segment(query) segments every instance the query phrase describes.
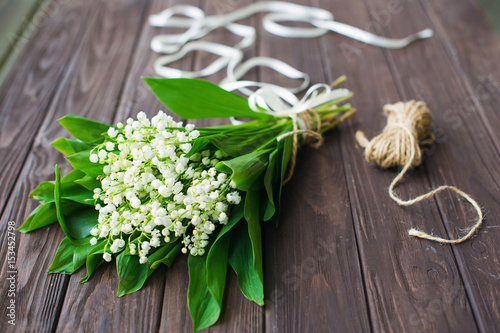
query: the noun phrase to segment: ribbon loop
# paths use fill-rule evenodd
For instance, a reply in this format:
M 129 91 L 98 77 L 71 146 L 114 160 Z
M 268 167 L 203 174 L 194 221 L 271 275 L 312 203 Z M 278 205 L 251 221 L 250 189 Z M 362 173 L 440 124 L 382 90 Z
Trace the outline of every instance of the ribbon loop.
M 368 44 L 386 48 L 402 48 L 419 39 L 432 37 L 432 30 L 426 29 L 401 39 L 385 38 L 346 24 L 335 21 L 332 13 L 328 10 L 279 1 L 256 2 L 227 14 L 207 16 L 200 8 L 188 5 L 177 5 L 149 17 L 149 23 L 156 27 L 165 27 L 188 28 L 184 33 L 154 36 L 151 42 L 151 48 L 156 52 L 166 54 L 155 61 L 154 68 L 157 74 L 164 77 L 178 77 L 193 78 L 211 75 L 227 67 L 227 77 L 218 85 L 227 90 L 238 90 L 249 96 L 249 104 L 257 112 L 268 112 L 277 116 L 296 114 L 315 107 L 349 95 L 349 91 L 345 89 L 332 90 L 327 86 L 323 85 L 311 87 L 302 100 L 298 100 L 294 94 L 303 91 L 309 86 L 310 80 L 308 75 L 277 59 L 266 57 L 253 57 L 242 63 L 243 57 L 242 49 L 251 46 L 256 38 L 256 28 L 235 22 L 262 12 L 269 13 L 262 18 L 263 28 L 268 32 L 278 36 L 290 38 L 309 38 L 320 37 L 330 30 Z M 283 87 L 275 84 L 252 81 L 239 81 L 252 68 L 261 66 L 270 68 L 283 75 L 293 79 L 299 79 L 303 82 L 297 87 Z M 197 71 L 188 71 L 167 67 L 167 65 L 182 58 L 190 51 L 205 51 L 221 56 L 204 69 Z M 203 41 L 195 41 L 221 26 L 233 34 L 242 37 L 242 40 L 233 46 Z M 308 22 L 314 27 L 293 27 L 279 24 L 279 22 Z M 259 87 L 255 93 L 247 87 Z M 325 89 L 324 93 L 318 94 L 319 89 Z

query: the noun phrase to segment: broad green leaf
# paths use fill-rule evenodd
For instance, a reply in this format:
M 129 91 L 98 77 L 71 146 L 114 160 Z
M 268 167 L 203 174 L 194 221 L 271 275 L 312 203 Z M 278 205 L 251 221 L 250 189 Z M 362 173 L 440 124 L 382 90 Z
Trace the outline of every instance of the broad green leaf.
M 56 209 L 56 213 L 57 219 L 61 227 L 61 228 L 68 239 L 70 241 L 74 244 L 74 241 L 70 234 L 68 229 L 67 228 L 63 213 L 61 209 L 61 176 L 60 171 L 58 165 L 56 165 L 55 168 L 55 178 L 56 176 L 54 187 L 54 200 Z
M 87 272 L 85 276 L 79 280 L 80 283 L 84 283 L 87 282 L 97 267 L 102 261 L 103 259 L 102 254 L 92 254 L 88 256 L 86 260 L 86 264 Z
M 73 274 L 76 270 L 73 264 L 73 255 L 76 247 L 66 236 L 61 242 L 57 250 L 52 263 L 48 269 L 48 273 L 54 273 Z
M 221 310 L 221 306 L 217 300 L 223 298 L 220 296 L 214 297 L 210 291 L 207 281 L 207 275 L 206 260 L 207 256 L 193 256 L 189 255 L 188 260 L 189 282 L 187 298 L 189 311 L 193 322 L 193 331 L 197 331 L 212 326 L 219 318 Z M 225 283 L 225 279 L 224 282 L 220 281 L 215 281 L 211 283 Z M 219 264 L 225 264 L 227 267 L 227 261 Z
M 190 157 L 196 153 L 203 150 L 208 149 L 214 148 L 216 146 L 213 146 L 209 140 L 204 137 L 199 137 L 199 138 L 195 140 L 190 151 L 186 154 L 186 157 Z
M 230 233 L 228 230 L 226 233 L 220 234 L 212 245 L 206 259 L 206 266 L 207 282 L 208 288 L 211 294 L 216 300 L 220 308 L 222 308 L 222 301 L 224 292 L 228 262 L 228 256 L 230 241 Z
M 206 138 L 212 142 L 217 148 L 229 155 L 236 157 L 254 152 L 260 148 L 263 149 L 276 147 L 276 139 L 289 125 L 287 123 L 273 126 L 272 127 L 266 123 L 263 131 L 262 129 L 262 125 L 257 127 L 258 130 L 255 130 L 251 132 L 245 131 L 241 131 L 237 128 L 231 131 L 223 132 L 217 135 L 207 136 Z
M 93 192 L 76 183 L 70 182 L 65 183 L 63 178 L 61 186 L 61 199 L 72 200 L 72 201 L 87 205 L 94 205 Z M 30 197 L 37 200 L 42 203 L 54 202 L 54 182 L 47 181 L 42 183 L 30 193 Z
M 176 244 L 169 243 L 148 254 L 148 262 L 144 264 L 139 264 L 139 257 L 136 255 L 127 255 L 123 252 L 116 256 L 116 262 L 119 279 L 120 279 L 118 287 L 118 297 L 140 290 L 143 286 L 146 280 L 156 268 L 158 264 L 154 265 L 155 262 L 164 259 Z
M 231 232 L 230 231 L 235 224 L 243 218 L 243 202 L 232 209 L 228 223 L 222 227 L 217 237 L 209 250 L 206 261 L 207 278 L 207 282 L 210 292 L 214 297 L 219 305 L 222 306 L 222 301 L 224 290 L 226 277 L 228 256 Z
M 87 237 L 90 235 L 90 231 L 94 226 L 98 224 L 98 211 L 93 208 L 95 207 L 91 207 L 66 216 L 65 215 L 65 219 L 68 231 L 73 237 L 79 239 Z
M 89 158 L 90 156 L 90 151 L 84 151 L 65 157 L 70 162 L 74 169 L 80 170 L 92 178 L 96 178 L 103 173 L 103 165 L 96 163 L 92 163 Z
M 102 240 L 94 246 L 89 243 L 91 237 L 87 237 L 82 244 L 78 245 L 74 244 L 67 236 L 61 242 L 56 252 L 56 254 L 51 265 L 48 270 L 48 273 L 55 273 L 72 274 L 80 268 L 87 260 L 90 254 L 97 253 L 102 253 L 106 240 Z M 102 254 L 101 255 L 100 254 L 102 260 Z
M 61 183 L 63 184 L 68 183 L 72 183 L 81 178 L 85 176 L 85 173 L 81 172 L 83 171 L 72 169 L 74 170 L 72 170 L 62 178 Z
M 120 254 L 116 256 L 116 263 L 117 271 L 119 278 L 118 293 L 118 297 L 137 291 L 142 288 L 148 276 L 148 268 L 147 264 L 139 264 L 139 257 L 135 255 L 125 255 L 124 253 L 120 253 Z
M 99 264 L 100 263 L 101 263 L 103 259 L 102 255 L 104 251 L 104 247 L 106 242 L 107 241 L 103 240 L 102 241 L 96 244 L 89 253 L 86 258 L 86 264 L 87 272 L 85 276 L 78 282 L 82 283 L 87 282 Z
M 180 241 L 178 242 L 171 241 L 171 247 L 168 247 L 169 251 L 163 258 L 156 260 L 152 263 L 150 267 L 151 269 L 155 269 L 162 263 L 169 267 L 171 266 L 174 260 L 180 252 L 183 245 Z
M 92 149 L 92 146 L 78 139 L 70 139 L 62 137 L 55 140 L 51 143 L 52 146 L 60 152 L 65 155 L 72 155 L 78 152 L 79 152 Z
M 81 245 L 77 245 L 74 252 L 73 257 L 73 263 L 75 270 L 81 267 L 85 263 L 87 258 L 91 253 L 100 251 L 102 252 L 107 241 L 103 239 L 99 241 L 96 245 L 91 245 L 89 240 L 93 237 L 91 236 L 85 238 Z
M 33 231 L 41 228 L 51 224 L 57 221 L 56 207 L 54 202 L 49 202 L 44 204 L 39 205 L 29 216 L 27 220 L 19 227 L 18 231 L 25 233 Z M 88 208 L 88 206 L 84 206 L 75 202 L 71 201 L 63 201 L 61 204 L 61 209 L 64 214 L 71 214 L 80 210 Z
M 53 202 L 51 203 L 47 203 L 38 205 L 30 214 L 27 219 L 17 230 L 21 232 L 26 233 L 30 231 L 35 230 L 44 226 L 49 225 L 57 221 L 57 218 L 55 212 L 55 206 Z M 34 220 L 38 222 L 39 226 L 34 225 Z M 35 218 L 38 214 L 39 218 Z
M 231 233 L 231 242 L 229 256 L 229 263 L 237 275 L 238 283 L 241 291 L 246 298 L 260 305 L 264 305 L 264 296 L 263 283 L 260 279 L 258 274 L 254 267 L 254 258 L 252 246 L 248 232 L 247 222 L 243 220 L 234 227 Z
M 231 178 L 235 183 L 238 189 L 243 191 L 247 191 L 250 189 L 260 189 L 263 185 L 261 179 L 263 176 L 269 162 L 269 155 L 272 149 L 268 149 L 264 150 L 260 150 L 228 160 L 220 162 L 216 167 L 219 172 L 231 173 Z M 232 172 L 226 172 L 228 167 Z M 227 168 L 225 168 L 221 165 L 225 165 Z
M 83 245 L 88 244 L 88 240 L 76 238 L 71 232 L 68 226 L 64 216 L 64 209 L 62 204 L 61 187 L 61 176 L 60 171 L 58 166 L 56 164 L 55 168 L 55 172 L 56 178 L 54 186 L 54 200 L 56 212 L 57 219 L 62 229 L 69 241 L 76 245 Z
M 260 191 L 249 191 L 246 195 L 245 200 L 244 215 L 248 225 L 248 233 L 251 243 L 252 247 L 253 259 L 253 263 L 254 269 L 257 274 L 260 281 L 263 285 L 263 273 L 262 250 L 261 229 L 259 215 L 259 201 Z
M 29 194 L 29 197 L 34 199 L 38 201 L 43 204 L 46 203 L 55 201 L 54 200 L 54 183 L 51 181 L 45 181 L 41 183 Z
M 248 105 L 247 100 L 233 93 L 224 90 L 216 85 L 204 80 L 180 78 L 173 79 L 161 78 L 142 78 L 160 101 L 160 102 L 180 117 L 186 119 L 215 118 L 238 117 L 243 117 L 257 119 L 272 119 L 271 115 L 261 112 L 254 112 Z
M 104 135 L 111 126 L 106 124 L 96 121 L 74 115 L 66 115 L 57 121 L 70 133 L 76 138 L 86 143 L 94 145 L 98 144 L 104 141 Z
M 74 182 L 82 186 L 88 190 L 92 191 L 92 194 L 95 188 L 100 188 L 101 186 L 101 182 L 94 177 L 93 177 L 86 175 L 85 176 L 77 180 Z

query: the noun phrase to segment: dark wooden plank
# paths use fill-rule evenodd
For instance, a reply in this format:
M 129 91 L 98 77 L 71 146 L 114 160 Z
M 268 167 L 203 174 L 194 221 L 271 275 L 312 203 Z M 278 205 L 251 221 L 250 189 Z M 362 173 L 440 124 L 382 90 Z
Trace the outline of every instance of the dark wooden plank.
M 468 121 L 469 115 L 474 113 L 481 117 L 490 137 L 491 137 L 498 153 L 500 149 L 500 139 L 497 129 L 500 123 L 500 119 L 498 115 L 498 104 L 500 100 L 500 74 L 495 55 L 500 54 L 500 39 L 483 17 L 475 3 L 468 1 L 460 2 L 449 8 L 446 16 L 437 20 L 436 12 L 442 12 L 444 6 L 451 5 L 446 0 L 435 4 L 423 1 L 422 5 L 442 40 L 452 65 L 461 69 L 458 73 L 462 75 L 468 95 L 457 101 L 451 108 L 446 110 L 443 116 L 448 120 L 452 120 L 452 128 L 459 126 Z M 498 207 L 498 196 L 493 195 L 497 200 L 491 208 L 484 203 L 488 223 L 480 230 L 481 239 L 476 240 L 464 251 L 457 254 L 462 259 L 465 278 L 473 289 L 473 293 L 477 295 L 477 300 L 474 309 L 484 326 L 482 330 L 487 331 L 497 329 L 500 324 L 500 298 L 499 289 L 500 285 L 499 262 L 496 239 L 496 233 L 499 229 L 497 223 L 500 217 L 497 209 L 491 209 Z M 499 193 L 497 184 L 495 192 Z M 491 240 L 486 243 L 484 239 Z
M 32 201 L 26 202 L 29 191 L 41 181 L 52 178 L 53 166 L 56 161 L 64 164 L 63 160 L 50 145 L 51 140 L 67 133 L 57 124 L 56 119 L 70 112 L 104 121 L 110 121 L 117 103 L 117 99 L 121 90 L 121 84 L 109 84 L 109 82 L 122 82 L 125 75 L 124 71 L 130 58 L 130 51 L 136 38 L 136 26 L 140 23 L 145 2 L 140 2 L 118 0 L 106 2 L 102 7 L 98 2 L 91 3 L 93 20 L 89 22 L 89 29 L 83 36 L 83 42 L 76 52 L 76 57 L 67 68 L 61 81 L 61 89 L 57 91 L 28 158 L 21 172 L 21 176 L 9 203 L 10 209 L 2 218 L 15 220 L 19 225 L 35 205 Z M 65 295 L 69 277 L 61 275 L 49 275 L 45 273 L 63 235 L 56 225 L 28 235 L 19 235 L 17 246 L 19 273 L 19 307 L 17 328 L 23 330 L 51 331 L 56 327 L 59 314 Z M 1 276 L 5 277 L 5 267 L 2 267 Z M 66 319 L 63 324 L 68 325 L 73 322 Z M 125 13 L 129 20 L 122 21 Z M 71 299 L 72 293 L 66 296 Z M 102 72 L 107 74 L 104 78 Z
M 477 331 L 469 302 L 450 246 L 442 246 L 409 238 L 406 230 L 413 226 L 445 234 L 440 213 L 433 201 L 414 207 L 401 208 L 388 197 L 387 188 L 396 173 L 373 168 L 364 161 L 361 149 L 353 142 L 354 131 L 362 128 L 370 138 L 379 132 L 385 124 L 386 119 L 382 112 L 382 104 L 393 102 L 406 98 L 398 90 L 383 51 L 377 48 L 363 45 L 333 34 L 324 39 L 327 74 L 341 71 L 349 77 L 348 85 L 357 94 L 352 101 L 360 112 L 341 135 L 341 143 L 350 196 L 369 304 L 373 331 Z M 337 20 L 368 29 L 373 21 L 363 4 L 350 2 L 344 6 L 335 7 L 327 1 L 321 1 L 323 7 L 335 10 Z M 424 192 L 430 187 L 425 168 L 419 168 L 410 174 L 398 190 L 402 197 L 411 197 Z M 388 28 L 400 36 L 424 27 L 392 27 L 392 21 Z M 408 48 L 408 52 L 418 52 L 425 43 Z M 406 12 L 400 16 L 402 21 L 417 14 Z
M 277 229 L 271 224 L 264 227 L 266 305 L 266 332 L 370 332 L 370 325 L 351 212 L 340 148 L 338 144 L 339 130 L 326 136 L 325 144 L 317 150 L 305 146 L 298 157 L 298 164 L 293 178 L 283 189 L 280 223 Z M 275 57 L 310 75 L 313 83 L 326 82 L 332 78 L 325 75 L 319 39 L 285 39 L 260 31 L 259 55 Z M 261 70 L 260 81 L 278 83 L 290 86 L 301 84 L 279 76 L 268 70 Z
M 388 52 L 388 58 L 394 69 L 394 74 L 399 77 L 400 89 L 409 95 L 420 94 L 434 111 L 436 128 L 444 130 L 443 144 L 436 147 L 436 153 L 431 156 L 426 163 L 431 184 L 435 186 L 442 184 L 455 184 L 478 200 L 485 208 L 487 215 L 483 231 L 492 230 L 487 227 L 495 224 L 500 212 L 498 193 L 500 175 L 498 169 L 493 166 L 500 164 L 500 156 L 498 148 L 498 135 L 494 130 L 500 123 L 495 105 L 498 105 L 498 88 L 490 84 L 491 97 L 484 100 L 478 99 L 473 87 L 479 78 L 470 79 L 471 75 L 482 75 L 469 71 L 469 78 L 463 75 L 465 71 L 457 60 L 455 49 L 466 42 L 463 38 L 451 40 L 447 37 L 456 29 L 457 25 L 449 23 L 446 29 L 436 25 L 437 36 L 424 44 L 422 54 L 406 50 L 397 57 Z M 500 323 L 500 311 L 497 304 L 500 299 L 499 284 L 500 269 L 498 263 L 500 259 L 496 249 L 498 245 L 494 234 L 483 232 L 473 240 L 453 248 L 467 291 L 478 326 L 482 332 L 497 330 Z M 470 206 L 453 195 L 447 193 L 436 197 L 449 235 L 457 235 L 458 228 L 466 228 L 475 217 Z M 484 18 L 466 2 L 461 8 L 450 13 L 455 13 L 455 18 L 469 16 L 472 20 L 459 25 L 469 39 L 474 39 L 473 35 L 468 35 L 464 30 L 474 28 L 479 36 L 489 36 L 494 45 L 498 48 L 498 40 L 493 39 L 492 30 L 486 30 Z M 462 59 L 469 58 L 465 63 L 477 61 L 483 56 L 488 59 L 484 50 L 475 52 L 472 44 L 478 46 L 484 42 L 480 37 L 467 48 L 468 53 L 463 53 Z M 419 2 L 406 5 L 404 11 L 413 18 L 418 17 L 425 17 L 425 12 Z M 397 16 L 393 22 L 395 29 L 387 32 L 402 30 L 404 26 L 410 29 L 416 29 L 418 20 L 402 20 Z M 436 24 L 436 14 L 427 10 L 428 17 L 434 17 L 431 23 Z
M 94 13 L 99 10 L 99 6 L 92 8 L 88 2 L 67 2 L 58 6 L 45 17 L 50 24 L 40 25 L 31 38 L 31 42 L 21 52 L 15 64 L 1 87 L 0 94 L 0 181 L 2 185 L 0 191 L 1 212 L 3 210 L 19 174 L 23 163 L 32 144 L 35 136 L 46 114 L 47 109 L 61 83 L 61 78 L 68 66 L 87 29 L 86 25 L 92 25 Z
M 497 64 L 497 55 L 500 51 L 500 38 L 491 27 L 474 1 L 465 0 L 449 7 L 450 3 L 446 1 L 434 2 L 421 1 L 423 9 L 432 23 L 437 34 L 441 41 L 451 64 L 461 78 L 467 94 L 457 101 L 444 111 L 444 119 L 451 123 L 453 128 L 460 126 L 466 121 L 471 113 L 476 113 L 480 116 L 489 135 L 493 140 L 496 149 L 500 152 L 500 134 L 495 125 L 500 123 L 500 115 L 497 110 L 500 86 L 500 69 Z M 437 15 L 447 8 L 446 15 Z
M 71 43 L 75 38 L 80 40 L 86 31 L 83 26 L 93 23 L 92 15 L 98 12 L 99 6 L 69 4 L 59 7 L 58 16 L 53 17 L 52 25 L 44 26 L 33 37 L 32 42 L 33 46 L 28 45 L 4 85 L 2 96 L 2 126 L 8 127 L 8 131 L 19 131 L 10 138 L 6 135 L 2 143 L 11 143 L 19 152 L 14 159 L 2 158 L 2 163 L 10 163 L 12 169 L 6 166 L 2 169 L 2 177 L 12 177 L 2 182 L 2 193 L 6 193 L 5 200 L 8 197 L 18 173 L 22 174 L 13 194 L 7 204 L 8 209 L 3 212 L 2 221 L 13 220 L 19 226 L 36 204 L 27 197 L 32 188 L 42 180 L 47 178 L 52 167 L 48 163 L 44 154 L 26 161 L 25 168 L 22 168 L 25 156 L 41 123 L 47 112 L 48 103 L 54 98 L 54 90 L 60 86 L 57 82 L 74 55 L 77 44 Z M 16 327 L 8 326 L 9 329 L 18 328 L 32 330 L 37 326 L 41 330 L 51 330 L 57 311 L 58 304 L 57 299 L 58 290 L 64 290 L 67 279 L 47 277 L 45 272 L 55 252 L 55 248 L 62 235 L 53 229 L 48 228 L 39 232 L 40 238 L 29 240 L 26 235 L 17 234 L 16 244 L 18 275 L 16 305 L 18 305 Z M 52 297 L 45 301 L 41 298 L 34 301 L 34 289 L 45 292 Z M 0 277 L 7 278 L 7 268 L 5 264 L 0 271 Z M 39 140 L 35 146 L 48 148 L 49 143 Z M 3 241 L 6 236 L 6 223 L 1 223 Z M 2 153 L 12 156 L 10 149 L 2 149 Z M 35 169 L 36 163 L 42 164 L 40 171 Z M 2 247 L 1 251 L 4 258 L 7 248 Z M 35 309 L 30 306 L 34 302 L 40 306 Z M 2 283 L 2 292 L 6 291 L 6 285 Z M 2 306 L 2 315 L 6 314 L 6 309 Z M 48 50 L 53 50 L 59 57 L 53 54 Z M 39 253 L 46 246 L 47 250 Z M 25 112 L 19 112 L 18 108 Z

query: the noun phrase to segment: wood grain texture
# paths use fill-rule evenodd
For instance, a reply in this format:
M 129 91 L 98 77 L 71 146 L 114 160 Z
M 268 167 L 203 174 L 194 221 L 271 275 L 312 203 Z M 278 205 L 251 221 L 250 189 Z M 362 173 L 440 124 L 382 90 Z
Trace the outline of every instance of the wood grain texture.
M 317 150 L 305 146 L 298 157 L 298 162 L 294 177 L 284 188 L 279 226 L 268 225 L 264 228 L 266 305 L 266 332 L 353 332 L 370 331 L 370 326 L 355 235 L 353 229 L 349 195 L 347 189 L 337 132 L 327 135 L 324 146 Z M 310 75 L 313 83 L 329 82 L 332 78 L 325 75 L 322 50 L 318 39 L 300 39 L 292 40 L 278 37 L 260 30 L 259 55 L 275 57 Z M 269 70 L 264 70 L 259 73 L 262 82 L 279 82 L 287 86 L 300 85 Z M 343 72 L 337 71 L 332 74 L 340 76 Z M 307 55 L 298 58 L 298 53 Z
M 416 207 L 399 208 L 387 195 L 387 187 L 396 173 L 374 169 L 364 161 L 361 149 L 353 142 L 354 132 L 358 129 L 364 130 L 370 138 L 385 126 L 386 119 L 381 112 L 383 104 L 408 98 L 399 94 L 396 80 L 392 77 L 391 68 L 384 63 L 385 56 L 382 50 L 350 41 L 340 42 L 327 42 L 339 37 L 330 34 L 325 40 L 326 54 L 331 55 L 327 72 L 343 71 L 350 78 L 348 84 L 357 95 L 353 101 L 359 112 L 347 130 L 342 133 L 341 139 L 354 219 L 363 266 L 364 277 L 370 306 L 371 319 L 374 331 L 451 331 L 459 329 L 476 331 L 474 318 L 450 247 L 439 247 L 435 245 L 409 238 L 406 232 L 409 227 L 416 226 L 425 230 L 433 230 L 437 233 L 445 232 L 439 212 L 434 202 L 430 201 Z M 425 192 L 429 187 L 424 167 L 410 174 L 404 183 L 398 187 L 398 191 L 404 199 Z M 337 19 L 365 28 L 373 20 L 362 4 L 357 6 L 353 5 L 337 10 Z M 408 30 L 416 31 L 422 27 L 409 27 Z M 398 34 L 403 35 L 407 32 L 399 29 Z M 333 10 L 324 0 L 323 5 Z M 415 54 L 421 51 L 414 47 Z
M 109 1 L 101 7 L 98 1 L 91 4 L 94 9 L 89 23 L 90 29 L 84 34 L 83 41 L 63 76 L 61 84 L 55 95 L 46 115 L 24 168 L 22 179 L 23 191 L 15 193 L 11 201 L 15 203 L 22 202 L 32 188 L 43 180 L 53 178 L 53 165 L 55 161 L 64 165 L 68 169 L 60 155 L 50 146 L 50 142 L 57 137 L 67 135 L 55 120 L 70 112 L 107 122 L 111 120 L 112 112 L 103 113 L 101 108 L 113 110 L 116 105 L 121 85 L 110 85 L 107 80 L 100 80 L 96 85 L 96 74 L 99 78 L 104 70 L 107 74 L 107 79 L 111 81 L 123 82 L 123 68 L 129 60 L 129 52 L 122 52 L 132 48 L 136 30 L 133 25 L 128 25 L 130 30 L 126 29 L 122 18 L 126 12 L 130 23 L 139 24 L 144 3 L 137 4 L 131 1 Z M 48 248 L 41 254 L 33 248 L 32 235 L 22 235 L 17 246 L 20 270 L 20 280 L 30 280 L 21 294 L 19 315 L 23 320 L 18 323 L 18 328 L 28 330 L 51 331 L 56 327 L 70 277 L 62 275 L 49 275 L 45 274 L 62 236 L 60 232 L 56 234 L 52 233 L 45 235 L 45 240 L 39 236 L 38 240 Z M 20 205 L 18 215 L 10 218 L 21 223 L 30 212 Z M 31 280 L 30 270 L 41 274 L 38 280 Z M 131 35 L 131 41 L 121 37 Z M 34 206 L 30 203 L 29 210 Z
M 1 213 L 8 199 L 37 132 L 46 114 L 47 109 L 53 99 L 58 87 L 62 84 L 62 78 L 71 60 L 75 55 L 75 50 L 81 43 L 82 38 L 87 29 L 87 25 L 92 25 L 92 16 L 99 10 L 99 6 L 92 8 L 88 3 L 68 2 L 47 13 L 45 25 L 40 25 L 28 44 L 20 54 L 15 67 L 6 78 L 0 90 L 0 178 L 1 187 L 0 192 Z
M 330 32 L 319 39 L 286 39 L 266 33 L 261 26 L 261 14 L 241 22 L 257 26 L 259 37 L 256 45 L 244 51 L 246 56 L 274 56 L 309 74 L 313 83 L 328 82 L 345 73 L 350 78 L 345 85 L 356 93 L 351 101 L 359 113 L 334 132 L 326 135 L 325 145 L 318 150 L 302 148 L 293 180 L 284 187 L 280 224 L 263 226 L 265 291 L 266 307 L 260 307 L 243 298 L 230 268 L 220 322 L 207 332 L 495 332 L 500 325 L 500 272 L 496 222 L 500 216 L 499 191 L 500 138 L 497 129 L 500 124 L 497 107 L 500 101 L 500 71 L 497 65 L 500 41 L 471 0 L 409 1 L 374 0 L 356 1 L 301 0 L 295 2 L 331 10 L 337 20 L 390 37 L 400 37 L 430 26 L 437 35 L 403 50 L 390 51 L 368 46 Z M 244 0 L 190 1 L 172 0 L 97 0 L 84 2 L 62 2 L 32 37 L 0 91 L 0 193 L 1 207 L 0 244 L 6 244 L 6 222 L 13 219 L 19 225 L 36 204 L 26 196 L 41 180 L 52 179 L 54 163 L 67 165 L 48 143 L 65 133 L 55 120 L 68 112 L 107 122 L 123 121 L 143 110 L 151 117 L 162 107 L 139 77 L 154 76 L 153 63 L 159 57 L 148 46 L 154 34 L 179 31 L 148 26 L 147 16 L 177 4 L 199 5 L 208 15 L 225 13 L 250 3 Z M 45 274 L 63 234 L 56 225 L 28 234 L 15 234 L 18 262 L 17 331 L 101 332 L 119 330 L 127 332 L 191 332 L 192 327 L 186 303 L 188 281 L 186 257 L 181 255 L 171 268 L 162 267 L 152 275 L 141 291 L 117 299 L 117 279 L 114 264 L 101 265 L 87 284 L 78 284 L 84 269 L 71 276 Z M 434 199 L 411 207 L 400 208 L 387 196 L 387 188 L 397 170 L 380 170 L 367 164 L 352 135 L 360 128 L 371 138 L 384 127 L 383 104 L 415 98 L 424 99 L 433 112 L 437 143 L 427 149 L 424 165 L 411 172 L 396 189 L 404 199 L 415 196 L 441 184 L 454 184 L 479 200 L 488 215 L 484 226 L 474 239 L 458 246 L 443 246 L 406 236 L 408 228 L 415 227 L 451 238 L 474 219 L 472 208 L 446 192 Z M 199 70 L 215 56 L 194 52 L 172 66 L 188 70 Z M 265 68 L 251 71 L 246 78 L 292 86 L 296 83 Z M 219 28 L 202 39 L 234 45 L 239 39 Z M 228 120 L 208 119 L 195 121 L 197 126 L 218 125 Z M 225 76 L 223 71 L 207 78 L 216 84 Z M 0 266 L 0 280 L 6 281 L 7 264 Z M 14 331 L 4 321 L 0 321 L 0 331 Z M 0 284 L 0 295 L 6 295 L 7 284 Z M 7 247 L 0 247 L 0 257 L 5 258 Z M 2 303 L 1 316 L 5 319 L 6 307 Z
M 427 59 L 413 52 L 403 52 L 401 57 L 388 58 L 400 79 L 400 89 L 408 94 L 419 94 L 434 112 L 434 126 L 444 132 L 441 144 L 436 146 L 436 152 L 428 157 L 427 166 L 430 182 L 433 187 L 443 184 L 454 184 L 473 196 L 484 206 L 487 213 L 484 231 L 471 241 L 452 248 L 460 269 L 479 329 L 484 332 L 497 330 L 500 322 L 498 304 L 500 297 L 498 277 L 500 273 L 498 252 L 487 250 L 496 247 L 495 234 L 488 232 L 488 226 L 494 226 L 500 215 L 500 207 L 498 199 L 500 174 L 496 167 L 500 162 L 497 135 L 493 136 L 491 132 L 500 125 L 495 109 L 489 106 L 489 113 L 474 90 L 473 71 L 464 76 L 464 71 L 453 55 L 453 49 L 449 49 L 448 34 L 456 34 L 456 25 L 448 26 L 447 32 L 437 28 L 437 37 L 424 45 L 422 49 L 428 54 Z M 460 229 L 468 227 L 475 217 L 472 208 L 465 202 L 457 200 L 456 196 L 446 193 L 436 197 L 449 236 L 456 236 Z M 470 4 L 464 3 L 460 13 L 481 21 L 476 7 L 475 14 Z M 414 2 L 406 7 L 404 12 L 419 13 L 423 18 L 425 13 L 420 4 Z M 493 103 L 498 106 L 498 88 L 489 87 L 494 89 L 491 93 L 491 101 L 485 100 L 486 104 Z M 415 26 L 407 20 L 394 19 L 394 27 Z M 490 36 L 492 43 L 498 47 L 498 40 Z M 419 81 L 410 80 L 418 74 Z M 431 59 L 443 59 L 439 62 L 429 61 Z M 450 168 L 453 164 L 457 165 L 450 173 Z M 478 35 L 486 35 L 478 29 Z M 467 27 L 476 26 L 470 22 Z M 425 67 L 426 71 L 416 70 Z M 428 12 L 430 18 L 433 12 Z M 494 75 L 491 79 L 496 80 Z

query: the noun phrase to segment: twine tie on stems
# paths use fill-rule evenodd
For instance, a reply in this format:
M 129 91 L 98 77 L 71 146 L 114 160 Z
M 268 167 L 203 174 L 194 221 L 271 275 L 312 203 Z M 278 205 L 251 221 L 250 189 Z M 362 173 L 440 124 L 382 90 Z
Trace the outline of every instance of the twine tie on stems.
M 330 120 L 326 122 L 322 122 L 321 117 L 315 108 L 337 100 L 348 98 L 353 95 L 348 89 L 342 88 L 332 89 L 346 79 L 345 76 L 341 76 L 330 85 L 322 84 L 316 84 L 309 89 L 301 100 L 285 89 L 270 89 L 266 87 L 259 89 L 249 97 L 249 107 L 256 112 L 266 112 L 277 117 L 289 116 L 292 120 L 293 130 L 278 136 L 277 140 L 280 141 L 289 136 L 293 136 L 292 147 L 292 152 L 288 174 L 282 183 L 285 184 L 291 179 L 295 169 L 297 153 L 299 147 L 298 140 L 299 134 L 305 138 L 303 143 L 315 148 L 320 147 L 324 141 L 321 133 L 324 125 L 329 126 L 334 126 L 349 117 L 355 113 L 354 109 L 335 120 Z M 233 124 L 238 123 L 238 120 L 232 119 Z
M 478 217 L 475 223 L 464 236 L 456 239 L 446 239 L 428 234 L 413 228 L 408 231 L 408 235 L 443 243 L 460 243 L 472 237 L 482 224 L 483 220 L 483 213 L 478 203 L 469 195 L 456 187 L 448 185 L 440 186 L 413 199 L 403 200 L 395 193 L 394 189 L 396 185 L 404 176 L 408 170 L 418 166 L 422 163 L 422 152 L 419 146 L 433 143 L 435 138 L 430 129 L 430 125 L 432 121 L 432 115 L 423 101 L 400 102 L 384 106 L 384 111 L 387 117 L 387 124 L 382 133 L 370 140 L 367 139 L 363 132 L 357 131 L 355 137 L 358 142 L 365 150 L 364 154 L 367 161 L 384 169 L 391 167 L 403 167 L 399 174 L 394 178 L 389 187 L 389 196 L 400 205 L 409 206 L 431 197 L 444 190 L 450 190 L 465 198 L 475 209 Z
M 324 140 L 320 133 L 321 127 L 321 120 L 319 114 L 313 109 L 309 109 L 305 111 L 296 115 L 295 114 L 291 115 L 293 127 L 293 130 L 287 133 L 281 135 L 276 139 L 279 141 L 289 136 L 293 136 L 292 151 L 291 159 L 287 177 L 283 181 L 283 185 L 287 183 L 292 177 L 295 169 L 298 147 L 298 135 L 304 135 L 304 143 L 314 148 L 319 148 L 323 144 Z M 299 129 L 298 125 L 297 116 L 306 124 L 306 129 Z M 311 120 L 310 113 L 314 115 L 317 121 L 316 129 L 312 129 L 314 125 L 313 121 Z M 316 142 L 310 139 L 316 139 Z

